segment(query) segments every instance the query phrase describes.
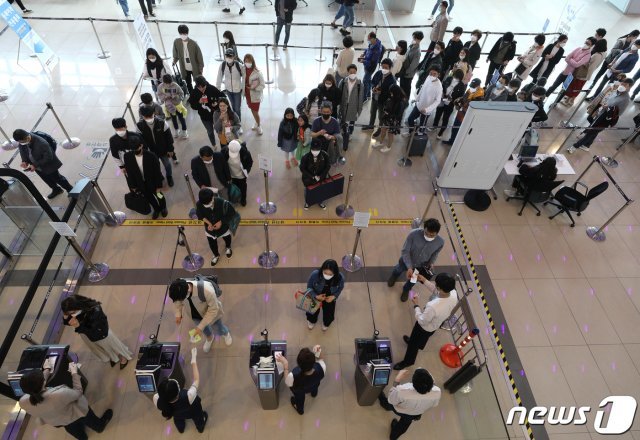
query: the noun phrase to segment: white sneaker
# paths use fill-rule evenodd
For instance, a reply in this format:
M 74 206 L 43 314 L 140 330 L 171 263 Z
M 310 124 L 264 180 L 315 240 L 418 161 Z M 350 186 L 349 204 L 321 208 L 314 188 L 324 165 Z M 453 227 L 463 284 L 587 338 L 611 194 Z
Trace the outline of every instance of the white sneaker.
M 210 350 L 214 340 L 213 337 L 211 340 L 205 339 L 205 341 L 203 347 L 203 351 L 207 354 Z
M 379 148 L 384 146 L 385 145 L 381 142 L 377 141 L 372 145 L 370 146 L 375 149 L 375 148 Z
M 180 135 L 179 131 L 181 130 L 178 130 L 174 132 L 173 136 L 174 138 L 178 138 Z
M 256 124 L 254 124 L 251 129 L 251 130 L 256 131 L 258 127 Z
M 226 346 L 231 346 L 232 344 L 232 337 L 230 333 L 230 332 L 223 336 L 224 340 Z
M 571 154 L 575 153 L 576 149 L 574 146 L 572 146 L 567 149 L 567 151 L 570 155 Z
M 257 134 L 260 135 L 264 134 L 263 133 L 263 128 L 262 130 L 261 126 L 258 126 L 256 130 L 257 130 Z
M 328 330 L 328 327 L 323 324 L 322 326 L 322 330 L 323 332 Z
M 379 150 L 381 151 L 379 152 L 386 153 L 388 152 L 391 151 L 391 147 L 387 146 L 385 146 Z
M 312 330 L 315 326 L 315 324 L 308 321 L 307 322 L 309 331 L 310 330 Z
M 241 127 L 238 131 L 238 134 L 242 135 L 243 134 L 243 130 Z
M 184 130 L 182 133 L 182 139 L 186 139 L 189 138 L 189 135 L 187 130 Z
M 180 129 L 178 129 L 176 133 L 176 136 L 174 137 L 181 137 L 183 135 L 183 131 Z

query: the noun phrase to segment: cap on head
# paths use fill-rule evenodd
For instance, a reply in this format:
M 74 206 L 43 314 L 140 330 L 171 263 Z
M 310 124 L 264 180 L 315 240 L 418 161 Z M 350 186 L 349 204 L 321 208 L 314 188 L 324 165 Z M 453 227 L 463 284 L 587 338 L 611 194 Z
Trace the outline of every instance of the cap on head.
M 479 78 L 475 78 L 470 82 L 469 86 L 473 88 L 476 88 L 480 86 L 481 85 L 481 81 Z
M 231 48 L 227 48 L 225 51 L 225 56 L 228 57 L 235 57 L 235 53 L 233 49 Z
M 229 155 L 229 156 L 233 158 L 237 158 L 241 149 L 241 145 L 239 141 L 235 140 L 231 140 L 228 147 Z

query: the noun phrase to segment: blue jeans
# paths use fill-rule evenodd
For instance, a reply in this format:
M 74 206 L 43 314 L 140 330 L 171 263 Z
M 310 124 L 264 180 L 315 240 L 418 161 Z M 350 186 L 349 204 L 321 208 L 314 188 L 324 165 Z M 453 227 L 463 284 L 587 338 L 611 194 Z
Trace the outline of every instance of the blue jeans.
M 231 92 L 227 90 L 225 90 L 225 94 L 226 94 L 231 104 L 233 111 L 237 114 L 239 119 L 241 120 L 241 99 L 242 93 L 240 92 Z
M 118 0 L 119 3 L 122 9 L 124 14 L 128 17 L 129 15 L 129 9 L 127 0 Z
M 429 116 L 421 113 L 418 109 L 417 106 L 414 106 L 408 117 L 407 122 L 407 123 L 410 127 L 414 127 L 415 125 L 415 120 L 419 118 L 420 120 L 419 127 L 425 127 L 427 123 L 428 119 Z
M 166 176 L 167 178 L 172 177 L 172 167 L 171 158 L 165 154 L 166 155 L 161 155 L 159 158 L 163 165 L 164 165 Z
M 375 70 L 370 72 L 365 69 L 364 77 L 363 78 L 364 95 L 364 100 L 368 100 L 371 96 L 371 90 L 372 84 L 371 82 L 372 76 L 375 71 Z
M 439 6 L 440 8 L 441 0 L 437 0 L 433 8 L 431 15 L 434 16 L 438 10 Z M 454 0 L 448 0 L 449 5 L 447 10 L 447 14 L 450 14 L 452 9 L 454 6 Z
M 344 10 L 344 15 L 345 17 L 343 23 L 343 28 L 347 28 L 351 27 L 354 23 L 355 19 L 354 7 L 352 6 L 344 6 L 345 12 Z
M 229 330 L 223 323 L 221 319 L 218 319 L 217 321 L 204 327 L 203 332 L 209 339 L 214 334 L 220 336 L 224 336 L 229 334 Z M 193 321 L 196 326 L 202 321 L 194 319 Z
M 404 273 L 407 273 L 408 268 L 401 257 L 398 263 L 393 269 L 392 276 L 397 279 Z M 402 288 L 403 293 L 410 291 L 415 284 L 408 280 L 404 283 L 403 290 Z
M 342 4 L 341 4 L 339 9 L 335 17 L 334 16 L 334 21 L 337 20 L 345 15 L 345 6 Z
M 291 23 L 286 23 L 286 21 L 278 16 L 277 19 L 277 24 L 275 38 L 275 44 L 276 46 L 279 42 L 280 35 L 283 27 L 285 28 L 285 34 L 284 43 L 285 47 L 287 45 L 289 40 L 291 27 Z

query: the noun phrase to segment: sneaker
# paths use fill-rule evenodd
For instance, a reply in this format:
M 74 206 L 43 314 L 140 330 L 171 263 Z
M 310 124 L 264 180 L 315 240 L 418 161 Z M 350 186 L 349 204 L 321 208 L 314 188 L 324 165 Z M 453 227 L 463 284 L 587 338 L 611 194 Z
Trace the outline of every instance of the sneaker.
M 324 210 L 328 209 L 327 208 L 326 204 L 323 203 L 319 203 L 319 207 L 323 209 Z
M 64 192 L 61 188 L 55 188 L 47 197 L 48 199 L 52 199 L 56 197 Z
M 219 260 L 219 256 L 215 256 L 211 259 L 210 263 L 211 267 L 216 266 L 216 264 L 217 264 Z
M 231 258 L 233 254 L 233 252 L 231 248 L 226 248 L 225 254 L 227 258 Z
M 429 132 L 435 131 L 436 129 L 436 127 L 428 127 L 427 130 Z
M 204 432 L 204 428 L 208 420 L 208 413 L 205 411 L 203 411 L 203 417 L 204 421 L 202 427 L 200 428 L 196 428 L 199 433 L 203 433 Z
M 568 148 L 567 151 L 568 154 L 572 154 L 575 153 L 576 149 L 576 147 L 572 146 Z
M 322 331 L 324 332 L 328 330 L 328 327 L 323 324 L 322 327 Z
M 284 52 L 285 51 L 287 50 L 287 45 L 286 44 L 282 46 L 284 47 L 282 48 Z
M 158 211 L 154 211 L 152 215 L 152 219 L 155 220 L 159 218 L 160 214 L 160 212 Z
M 232 337 L 229 331 L 227 334 L 223 336 L 224 341 L 226 346 L 231 346 L 232 344 Z
M 205 339 L 205 341 L 203 347 L 203 351 L 207 354 L 210 350 L 214 340 L 213 338 L 211 339 Z
M 111 420 L 113 416 L 113 412 L 112 409 L 107 409 L 100 418 L 100 419 L 102 423 L 102 429 L 100 429 L 94 430 L 99 433 L 103 432 L 106 427 L 106 426 Z
M 443 139 L 443 135 L 438 134 L 436 137 L 436 139 L 441 140 Z
M 263 130 L 259 125 L 257 128 L 257 133 L 258 135 L 262 135 L 263 134 Z
M 450 141 L 449 140 L 441 142 L 446 145 L 453 145 L 453 141 Z
M 385 146 L 379 150 L 381 151 L 379 152 L 386 153 L 390 151 L 391 151 L 391 147 L 389 146 Z
M 304 210 L 308 210 L 307 211 L 309 210 L 309 206 L 306 202 L 304 205 Z
M 303 415 L 304 413 L 304 411 L 299 410 L 296 405 L 295 401 L 295 397 L 292 396 L 290 399 L 290 402 L 292 406 L 298 413 L 298 414 Z
M 180 162 L 176 157 L 173 161 L 174 166 L 175 165 L 179 165 L 180 163 Z
M 243 133 L 243 129 L 241 128 L 238 129 L 238 134 L 242 135 Z
M 403 341 L 407 344 L 409 344 L 410 340 L 410 337 L 406 335 L 403 335 Z
M 181 135 L 182 139 L 186 139 L 189 138 L 189 135 L 187 130 L 184 130 Z
M 405 368 L 410 365 L 406 365 L 404 362 L 400 362 L 396 364 L 395 364 L 393 368 L 393 369 L 397 371 L 405 369 Z
M 308 329 L 311 330 L 315 327 L 315 323 L 310 323 L 312 322 L 307 321 Z
M 25 14 L 31 13 L 34 11 L 29 9 L 24 9 L 22 12 Z
M 338 27 L 338 26 L 335 22 L 331 22 L 330 25 L 333 29 L 337 29 Z
M 175 136 L 173 137 L 181 137 L 183 135 L 183 131 L 180 129 L 178 129 Z
M 156 17 L 155 13 L 151 12 L 149 15 L 153 17 Z
M 231 12 L 230 11 L 230 8 L 225 8 L 221 11 L 227 13 Z
M 381 134 L 381 130 L 379 127 L 372 135 L 372 137 L 376 138 L 377 137 Z
M 374 126 L 368 125 L 366 126 L 364 126 L 360 129 L 363 131 L 369 131 L 374 129 Z
M 176 130 L 178 131 L 174 131 L 173 138 L 178 138 L 180 135 L 181 130 Z
M 400 297 L 400 299 L 402 302 L 406 302 L 408 299 L 409 291 L 403 291 Z
M 397 280 L 397 277 L 392 273 L 388 279 L 387 282 L 388 287 L 393 287 L 395 284 Z
M 372 145 L 370 146 L 373 148 L 379 148 L 384 146 L 385 144 L 379 141 L 377 141 Z
M 251 129 L 252 131 L 256 131 L 258 127 L 258 125 L 254 124 Z
M 517 193 L 516 192 L 515 190 L 511 189 L 506 189 L 505 188 L 504 193 L 508 198 L 515 197 Z
M 318 389 L 317 388 L 309 394 L 314 398 L 317 397 L 318 393 Z
M 243 13 L 246 9 L 247 8 L 243 7 L 239 10 L 239 15 L 242 15 Z
M 588 152 L 590 151 L 590 147 L 584 146 L 580 146 L 579 149 L 583 151 Z
M 174 181 L 172 177 L 173 176 L 167 176 L 167 180 L 169 187 L 173 187 L 174 185 Z
M 166 218 L 168 214 L 168 210 L 167 209 L 163 209 L 161 212 L 162 217 L 165 218 Z

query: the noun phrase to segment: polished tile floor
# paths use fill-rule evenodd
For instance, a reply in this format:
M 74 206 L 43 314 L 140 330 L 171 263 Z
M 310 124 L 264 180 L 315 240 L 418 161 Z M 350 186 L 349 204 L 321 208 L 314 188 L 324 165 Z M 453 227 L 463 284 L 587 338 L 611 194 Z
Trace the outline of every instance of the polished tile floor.
M 521 218 L 514 203 L 507 203 L 501 193 L 511 181 L 503 174 L 496 185 L 500 198 L 484 213 L 454 205 L 474 263 L 487 269 L 508 325 L 508 334 L 517 348 L 523 371 L 538 405 L 597 405 L 602 398 L 614 394 L 640 395 L 640 340 L 636 330 L 640 321 L 640 208 L 634 203 L 608 226 L 606 242 L 594 243 L 585 234 L 586 226 L 601 226 L 624 202 L 613 186 L 570 226 L 562 215 L 551 221 L 527 208 Z M 210 355 L 202 357 L 203 399 L 212 416 L 207 436 L 233 435 L 238 438 L 384 438 L 390 417 L 378 408 L 362 408 L 355 405 L 351 355 L 353 337 L 372 333 L 366 288 L 371 288 L 376 324 L 401 347 L 400 336 L 411 328 L 410 311 L 384 283 L 354 282 L 348 285 L 335 325 L 325 334 L 307 331 L 302 318 L 288 303 L 296 284 L 230 285 L 225 288 L 226 319 L 236 340 L 230 349 L 218 342 Z M 17 127 L 32 128 L 50 101 L 71 135 L 82 139 L 81 147 L 60 152 L 64 174 L 71 179 L 95 175 L 102 161 L 100 147 L 112 134 L 110 118 L 122 115 L 141 71 L 143 56 L 131 24 L 111 21 L 94 23 L 110 59 L 97 60 L 99 45 L 88 21 L 30 20 L 31 24 L 60 57 L 60 67 L 48 76 L 26 52 L 10 29 L 0 36 L 0 82 L 11 98 L 0 105 L 0 126 L 9 133 Z M 253 122 L 246 106 L 243 111 L 245 138 L 255 158 L 262 153 L 275 159 L 269 190 L 279 209 L 274 218 L 332 219 L 339 200 L 330 200 L 327 211 L 304 211 L 299 171 L 285 169 L 283 155 L 276 148 L 277 127 L 285 107 L 294 107 L 322 77 L 331 64 L 314 61 L 320 51 L 293 47 L 269 64 L 269 77 L 276 82 L 266 89 L 261 111 L 265 135 L 258 137 L 250 129 Z M 277 412 L 262 412 L 246 371 L 246 340 L 267 325 L 275 336 L 285 333 L 293 348 L 320 342 L 327 347 L 330 375 L 317 401 L 311 402 L 305 417 L 298 417 L 285 402 Z M 417 157 L 411 169 L 396 166 L 405 142 L 398 139 L 388 155 L 371 149 L 369 137 L 356 134 L 341 172 L 355 174 L 350 200 L 359 211 L 370 211 L 375 219 L 420 217 L 429 198 L 433 167 Z M 130 370 L 122 373 L 99 366 L 71 332 L 62 336 L 81 356 L 91 382 L 104 385 L 87 391 L 97 410 L 115 407 L 114 422 L 101 437 L 178 436 L 137 391 Z M 520 429 L 501 427 L 496 401 L 487 377 L 476 379 L 473 392 L 466 396 L 444 396 L 441 405 L 412 427 L 406 438 L 500 438 L 525 436 Z M 155 285 L 82 286 L 81 293 L 102 300 L 115 330 L 134 350 L 157 325 L 164 289 L 161 280 Z M 176 235 L 175 227 L 130 227 L 104 230 L 93 259 L 107 262 L 115 269 L 170 268 Z M 549 18 L 548 31 L 555 31 L 564 4 L 550 0 L 520 2 L 517 8 L 486 0 L 455 4 L 453 25 L 498 32 L 539 32 Z M 215 1 L 187 2 L 164 0 L 157 10 L 158 19 L 194 21 L 234 21 L 217 28 L 232 30 L 240 44 L 249 44 L 259 67 L 266 73 L 264 42 L 271 39 L 271 26 L 250 26 L 245 23 L 272 23 L 274 10 L 263 0 L 249 6 L 243 17 L 223 14 Z M 354 230 L 343 226 L 271 227 L 271 245 L 281 256 L 280 268 L 313 267 L 330 257 L 338 259 L 352 248 Z M 597 27 L 609 29 L 609 41 L 635 27 L 636 23 L 603 1 L 584 2 L 571 24 L 569 47 L 576 46 Z M 26 0 L 35 17 L 81 17 L 122 18 L 122 12 L 115 2 Z M 393 265 L 408 227 L 375 226 L 362 233 L 368 267 Z M 483 312 L 474 293 L 471 300 L 488 354 L 493 384 L 504 415 L 513 404 L 510 388 L 499 365 Z M 234 239 L 234 259 L 220 261 L 219 268 L 256 268 L 256 256 L 264 250 L 261 227 L 245 227 Z M 630 145 L 619 155 L 621 167 L 609 171 L 632 200 L 640 196 L 638 147 Z M 375 11 L 362 17 L 371 26 L 424 24 L 432 1 L 419 0 L 413 15 Z M 188 161 L 207 140 L 196 114 L 188 114 L 190 140 L 176 143 L 181 164 L 174 168 L 174 177 L 189 172 Z M 215 26 L 195 23 L 190 31 L 205 53 L 205 75 L 213 82 L 217 68 Z M 124 210 L 125 181 L 109 157 L 99 181 L 114 209 Z M 336 7 L 327 8 L 327 1 L 313 0 L 295 12 L 296 23 L 329 23 Z M 171 219 L 185 219 L 190 205 L 186 183 L 179 178 L 175 187 L 166 191 Z M 439 333 L 418 360 L 433 371 L 439 385 L 450 375 L 438 360 L 437 349 L 450 335 Z M 240 210 L 245 219 L 260 219 L 256 204 L 265 199 L 262 175 L 256 169 L 249 178 L 250 205 Z M 547 427 L 550 438 L 582 440 L 597 437 L 590 423 L 583 426 Z M 319 46 L 321 36 L 317 27 L 293 27 L 291 46 Z M 2 325 L 6 327 L 23 288 L 11 287 L 2 292 Z M 570 132 L 553 128 L 541 133 L 544 150 L 557 152 Z M 595 154 L 612 154 L 622 135 L 614 132 L 602 134 L 592 148 Z M 32 438 L 65 438 L 65 432 L 31 422 L 26 435 Z M 187 234 L 194 251 L 211 256 L 198 227 L 187 227 Z M 451 265 L 463 254 L 454 238 L 455 251 L 448 239 L 438 264 Z M 394 40 L 409 39 L 412 28 L 378 32 L 388 49 Z M 37 127 L 60 139 L 64 136 L 49 112 Z M 187 334 L 169 319 L 162 322 L 161 336 L 176 339 Z M 590 163 L 590 155 L 579 151 L 568 159 L 579 174 Z M 176 34 L 174 24 L 160 24 L 161 37 L 169 49 Z M 596 166 L 583 179 L 590 187 L 606 178 Z M 340 47 L 339 33 L 326 28 L 323 45 Z M 557 108 L 551 112 L 551 126 L 568 117 L 572 109 Z M 433 154 L 442 163 L 449 149 L 433 139 Z M 631 106 L 618 125 L 631 127 L 636 108 Z M 623 437 L 640 439 L 639 421 Z M 30 328 L 37 306 L 24 322 L 24 331 Z M 442 218 L 438 204 L 432 204 L 430 215 Z M 24 268 L 36 267 L 36 257 L 24 260 Z M 518 37 L 520 50 L 529 46 L 528 37 Z M 584 105 L 573 120 L 584 124 Z M 13 404 L 4 400 L 3 421 Z M 7 162 L 13 152 L 1 152 L 0 162 Z M 149 26 L 160 48 L 158 27 Z M 489 49 L 498 35 L 491 35 L 484 48 Z M 478 76 L 484 79 L 486 66 L 481 62 Z M 129 1 L 134 16 L 138 11 L 137 2 Z M 20 354 L 14 349 L 7 364 Z M 360 121 L 369 118 L 367 105 Z M 42 322 L 34 335 L 43 335 Z M 576 176 L 566 176 L 566 183 L 572 183 Z M 192 428 L 184 435 L 197 436 Z M 62 198 L 52 204 L 65 205 Z

